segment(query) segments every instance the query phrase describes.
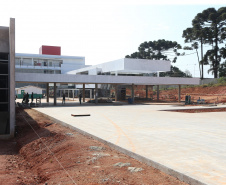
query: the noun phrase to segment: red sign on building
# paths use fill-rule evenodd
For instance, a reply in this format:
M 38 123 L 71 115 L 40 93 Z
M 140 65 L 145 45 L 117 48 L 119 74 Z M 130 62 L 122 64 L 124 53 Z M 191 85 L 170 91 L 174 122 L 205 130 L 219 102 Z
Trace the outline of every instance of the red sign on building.
M 61 47 L 59 46 L 48 46 L 42 45 L 39 50 L 39 54 L 46 55 L 61 55 Z

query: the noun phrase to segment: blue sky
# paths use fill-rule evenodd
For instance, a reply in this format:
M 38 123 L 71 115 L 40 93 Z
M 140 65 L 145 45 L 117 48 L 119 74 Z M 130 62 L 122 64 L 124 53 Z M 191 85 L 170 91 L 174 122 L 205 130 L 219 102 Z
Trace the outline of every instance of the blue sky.
M 94 1 L 88 0 L 79 1 L 75 0 L 37 0 L 9 0 L 1 3 L 2 10 L 0 13 L 0 25 L 4 26 L 8 26 L 10 17 L 16 18 L 16 53 L 33 53 L 38 54 L 40 45 L 50 45 L 61 46 L 62 51 L 62 55 L 81 56 L 86 56 L 86 64 L 91 65 L 123 58 L 128 54 L 135 52 L 140 44 L 145 41 L 151 41 L 161 39 L 176 41 L 183 46 L 185 45 L 182 36 L 183 30 L 191 26 L 192 19 L 200 12 L 210 7 L 219 8 L 225 6 L 222 0 L 217 0 L 213 1 L 207 0 L 197 2 L 193 0 L 187 1 L 172 1 L 160 0 L 157 2 L 145 0 L 136 1 L 134 0 L 120 0 L 110 1 L 98 0 Z M 179 57 L 175 65 L 183 70 L 189 70 L 193 76 L 199 77 L 197 58 L 195 54 Z M 213 77 L 205 72 L 204 77 Z M 193 53 L 193 51 L 188 51 L 185 53 Z M 209 66 L 205 66 L 206 72 Z

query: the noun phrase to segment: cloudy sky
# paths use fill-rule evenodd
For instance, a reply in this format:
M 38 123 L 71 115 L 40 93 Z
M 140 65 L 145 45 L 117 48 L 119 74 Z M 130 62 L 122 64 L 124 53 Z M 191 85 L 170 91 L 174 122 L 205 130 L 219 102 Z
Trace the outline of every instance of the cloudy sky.
M 131 0 L 63 0 L 1 0 L 0 23 L 1 26 L 8 26 L 10 17 L 16 18 L 16 53 L 29 53 L 38 54 L 41 45 L 46 45 L 61 46 L 61 51 L 62 55 L 80 56 L 85 56 L 87 65 L 91 65 L 123 58 L 128 54 L 135 52 L 140 44 L 145 41 L 152 41 L 162 39 L 176 41 L 183 46 L 185 45 L 182 36 L 183 30 L 191 26 L 191 21 L 197 14 L 210 7 L 219 8 L 225 6 L 224 0 L 213 0 L 198 1 L 192 0 L 188 1 L 168 0 L 159 0 L 155 3 L 151 0 L 138 0 L 140 1 Z M 179 57 L 175 65 L 183 70 L 189 70 L 193 76 L 199 77 L 197 58 L 196 54 Z M 212 77 L 207 71 L 203 77 Z M 195 51 L 187 51 L 187 55 Z M 205 66 L 205 72 L 210 67 Z M 208 49 L 208 45 L 204 48 Z

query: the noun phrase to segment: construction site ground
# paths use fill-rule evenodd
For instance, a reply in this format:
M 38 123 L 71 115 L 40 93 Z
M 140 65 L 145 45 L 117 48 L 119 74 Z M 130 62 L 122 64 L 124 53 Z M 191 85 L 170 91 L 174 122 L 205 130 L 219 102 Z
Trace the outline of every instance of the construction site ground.
M 174 185 L 179 185 L 186 184 L 177 179 L 121 153 L 100 142 L 85 136 L 73 130 L 55 123 L 43 116 L 43 114 L 32 109 L 27 109 L 17 108 L 16 115 L 17 126 L 16 127 L 16 138 L 9 141 L 0 141 L 0 184 L 8 185 L 49 184 L 106 184 L 156 184 L 161 185 L 165 184 Z
M 126 102 L 117 102 L 110 104 L 96 104 L 80 103 L 66 99 L 66 104 L 62 105 L 60 98 L 56 106 L 52 107 L 53 103 L 43 103 L 34 109 L 17 109 L 17 135 L 15 139 L 7 142 L 0 141 L 0 170 L 0 178 L 4 184 L 119 184 L 182 184 L 177 179 L 121 153 L 98 141 L 83 135 L 74 130 L 83 131 L 131 152 L 131 155 L 137 154 L 176 172 L 206 184 L 219 185 L 226 185 L 226 147 L 226 130 L 225 111 L 226 87 L 198 87 L 182 89 L 182 102 L 187 94 L 191 95 L 193 104 L 184 106 L 184 102 L 178 104 L 178 90 L 160 91 L 160 97 L 161 103 L 155 102 L 155 97 L 151 102 L 139 101 L 135 100 L 135 104 L 130 105 Z M 200 105 L 196 104 L 198 98 L 205 99 L 206 104 Z M 90 116 L 71 116 L 71 114 L 79 115 L 90 114 Z M 71 129 L 62 127 L 65 122 Z M 135 90 L 135 95 L 142 92 Z M 44 115 L 50 116 L 51 120 Z

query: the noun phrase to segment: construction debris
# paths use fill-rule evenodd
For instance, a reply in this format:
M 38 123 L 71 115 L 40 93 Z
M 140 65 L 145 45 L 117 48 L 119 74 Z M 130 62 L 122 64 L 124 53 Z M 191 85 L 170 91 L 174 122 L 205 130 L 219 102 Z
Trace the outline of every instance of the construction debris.
M 72 114 L 70 115 L 76 117 L 81 116 L 90 116 L 90 114 Z
M 103 150 L 104 148 L 105 147 L 95 146 L 90 146 L 89 149 L 97 151 Z
M 120 168 L 126 166 L 130 166 L 132 164 L 128 163 L 125 163 L 119 162 L 113 165 L 115 166 L 119 166 Z
M 144 170 L 142 168 L 132 167 L 128 167 L 128 170 L 131 172 L 138 172 Z

